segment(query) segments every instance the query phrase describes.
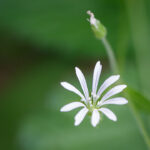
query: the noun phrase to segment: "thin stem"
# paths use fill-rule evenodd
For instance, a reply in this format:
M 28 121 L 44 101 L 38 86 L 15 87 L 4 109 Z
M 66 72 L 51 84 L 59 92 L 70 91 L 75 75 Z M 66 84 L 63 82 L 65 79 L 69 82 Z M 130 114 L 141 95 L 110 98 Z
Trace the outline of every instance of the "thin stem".
M 147 133 L 142 120 L 140 116 L 139 115 L 139 114 L 136 109 L 132 103 L 133 102 L 129 102 L 130 109 L 131 109 L 134 116 L 137 122 L 139 128 L 141 132 L 141 134 L 142 134 L 146 144 L 147 144 L 148 149 L 150 149 L 150 139 Z M 115 56 L 111 47 L 109 43 L 106 38 L 103 38 L 102 41 L 103 44 L 106 49 L 109 59 L 111 68 L 114 73 L 118 72 L 117 64 L 116 61 Z M 130 97 L 128 93 L 124 93 L 129 97 Z
M 110 66 L 113 72 L 116 73 L 118 72 L 118 69 L 115 57 L 111 46 L 105 36 L 103 39 L 102 37 L 102 42 L 107 52 L 109 59 Z

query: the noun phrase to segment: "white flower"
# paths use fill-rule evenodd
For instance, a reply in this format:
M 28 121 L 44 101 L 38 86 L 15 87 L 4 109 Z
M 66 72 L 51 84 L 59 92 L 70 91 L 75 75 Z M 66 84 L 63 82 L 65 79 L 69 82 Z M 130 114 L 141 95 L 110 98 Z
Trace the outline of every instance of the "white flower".
M 75 126 L 77 126 L 81 123 L 88 112 L 92 113 L 91 118 L 91 123 L 94 128 L 97 125 L 101 119 L 100 113 L 101 114 L 102 113 L 111 120 L 116 121 L 117 121 L 117 118 L 115 114 L 109 109 L 104 107 L 104 105 L 108 104 L 112 104 L 121 105 L 128 103 L 128 101 L 124 98 L 123 97 L 111 98 L 113 96 L 123 91 L 126 87 L 126 85 L 118 85 L 114 87 L 104 94 L 102 95 L 103 92 L 110 86 L 118 80 L 120 76 L 119 75 L 115 75 L 111 76 L 107 79 L 104 82 L 97 91 L 97 88 L 98 84 L 102 68 L 102 66 L 100 63 L 100 61 L 98 61 L 95 66 L 93 76 L 92 91 L 90 95 L 89 93 L 86 81 L 84 76 L 80 69 L 76 67 L 75 69 L 76 73 L 84 94 L 83 94 L 77 89 L 72 85 L 66 82 L 61 82 L 61 85 L 66 89 L 75 93 L 81 97 L 81 102 L 73 102 L 66 105 L 62 107 L 60 111 L 63 112 L 67 112 L 72 110 L 76 108 L 82 107 L 82 108 L 76 115 L 74 119 L 75 119 Z

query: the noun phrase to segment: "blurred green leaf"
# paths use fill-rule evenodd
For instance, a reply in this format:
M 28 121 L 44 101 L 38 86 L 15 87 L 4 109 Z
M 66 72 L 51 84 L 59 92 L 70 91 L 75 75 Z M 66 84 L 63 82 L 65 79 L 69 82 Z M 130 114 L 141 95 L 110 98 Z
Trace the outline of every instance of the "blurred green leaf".
M 147 124 L 149 124 L 150 110 L 150 101 L 146 98 L 140 93 L 131 88 L 128 88 L 128 92 L 126 94 L 129 100 L 130 107 L 134 116 L 138 126 L 139 126 L 139 130 L 141 131 L 141 135 L 143 136 L 143 140 L 144 139 L 148 149 L 150 148 L 150 126 Z
M 135 90 L 132 88 L 128 87 L 126 90 L 129 95 L 129 98 L 131 99 L 129 99 L 136 107 L 140 112 L 143 112 L 150 113 L 150 100 L 148 99 L 143 95 L 139 92 Z

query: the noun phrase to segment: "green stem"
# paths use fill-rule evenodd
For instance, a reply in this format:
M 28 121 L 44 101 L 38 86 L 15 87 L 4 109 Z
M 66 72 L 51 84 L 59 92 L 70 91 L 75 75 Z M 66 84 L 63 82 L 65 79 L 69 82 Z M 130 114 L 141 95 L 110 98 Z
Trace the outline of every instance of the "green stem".
M 139 114 L 136 109 L 132 103 L 133 102 L 129 102 L 129 106 L 132 111 L 133 114 L 135 118 L 139 128 L 141 132 L 141 134 L 142 134 L 146 144 L 147 144 L 148 149 L 150 149 L 150 139 L 147 133 L 142 120 Z M 102 41 L 103 44 L 106 49 L 109 59 L 111 68 L 114 73 L 116 73 L 118 70 L 116 61 L 115 56 L 111 47 L 109 43 L 106 38 L 103 38 Z M 128 97 L 130 96 L 128 95 L 130 94 L 126 93 Z
M 107 37 L 105 37 L 101 39 L 104 46 L 107 52 L 109 59 L 110 66 L 113 72 L 116 73 L 118 72 L 118 69 L 115 57 L 112 49 L 107 39 L 105 38 Z

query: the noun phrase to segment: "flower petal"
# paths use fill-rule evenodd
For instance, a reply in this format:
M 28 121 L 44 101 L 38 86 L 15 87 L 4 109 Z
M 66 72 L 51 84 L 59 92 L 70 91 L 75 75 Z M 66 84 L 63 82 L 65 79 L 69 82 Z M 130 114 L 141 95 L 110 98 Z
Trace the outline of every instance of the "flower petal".
M 61 82 L 61 85 L 66 89 L 75 93 L 81 97 L 83 101 L 85 98 L 83 95 L 84 94 L 80 94 L 82 93 L 72 85 L 66 82 Z
M 92 90 L 92 94 L 95 95 L 96 95 L 97 87 L 99 80 L 100 75 L 101 73 L 102 65 L 100 65 L 100 61 L 98 61 L 95 66 L 93 76 Z
M 100 120 L 100 114 L 97 109 L 94 109 L 92 115 L 91 119 L 91 123 L 93 127 L 96 127 L 97 123 L 98 124 Z
M 80 110 L 76 115 L 74 119 L 75 119 L 75 121 L 74 125 L 77 126 L 82 122 L 88 111 L 88 109 L 86 108 L 84 108 Z
M 60 111 L 63 112 L 67 112 L 79 107 L 84 107 L 84 104 L 80 102 L 74 102 L 70 103 L 62 107 Z
M 120 77 L 120 75 L 114 75 L 112 76 L 111 76 L 107 79 L 106 79 L 99 89 L 97 93 L 98 99 L 104 91 L 111 85 L 117 81 Z
M 119 93 L 124 90 L 127 86 L 125 85 L 120 85 L 116 86 L 110 90 L 102 97 L 101 102 L 102 103 L 107 99 L 112 96 Z
M 105 101 L 101 104 L 100 105 L 100 106 L 108 104 L 112 104 L 121 105 L 129 103 L 127 102 L 129 101 L 122 97 L 116 97 L 118 98 L 113 98 Z
M 110 109 L 104 108 L 100 108 L 99 111 L 100 111 L 110 119 L 110 120 L 117 121 L 117 117 L 116 116 Z
M 76 74 L 80 83 L 81 86 L 85 95 L 86 99 L 89 99 L 89 94 L 86 82 L 85 78 L 83 74 L 79 68 L 75 67 Z

